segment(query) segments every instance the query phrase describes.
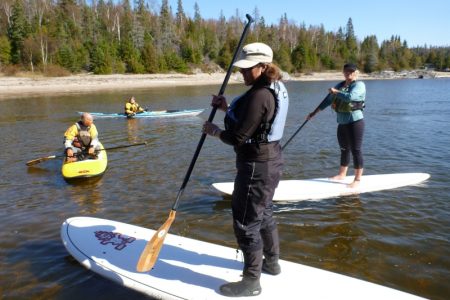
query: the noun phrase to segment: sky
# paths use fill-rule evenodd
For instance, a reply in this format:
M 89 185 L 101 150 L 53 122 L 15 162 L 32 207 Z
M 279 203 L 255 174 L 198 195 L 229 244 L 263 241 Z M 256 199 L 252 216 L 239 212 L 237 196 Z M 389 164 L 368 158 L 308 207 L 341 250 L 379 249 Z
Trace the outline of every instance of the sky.
M 237 10 L 244 22 L 246 13 L 253 15 L 257 6 L 260 16 L 264 17 L 266 24 L 278 24 L 281 17 L 286 13 L 288 20 L 298 25 L 302 24 L 318 26 L 323 25 L 326 31 L 336 32 L 341 26 L 345 31 L 347 20 L 351 17 L 356 37 L 361 41 L 369 35 L 375 35 L 379 43 L 385 40 L 390 39 L 392 35 L 400 36 L 402 41 L 406 40 L 409 47 L 422 46 L 450 46 L 450 0 L 372 0 L 368 1 L 360 0 L 235 0 L 182 0 L 183 8 L 186 14 L 192 18 L 194 14 L 194 6 L 197 2 L 203 19 L 218 19 L 222 11 L 226 19 L 236 15 Z M 176 13 L 178 0 L 168 0 L 173 12 Z M 156 0 L 148 1 L 155 3 L 162 3 Z

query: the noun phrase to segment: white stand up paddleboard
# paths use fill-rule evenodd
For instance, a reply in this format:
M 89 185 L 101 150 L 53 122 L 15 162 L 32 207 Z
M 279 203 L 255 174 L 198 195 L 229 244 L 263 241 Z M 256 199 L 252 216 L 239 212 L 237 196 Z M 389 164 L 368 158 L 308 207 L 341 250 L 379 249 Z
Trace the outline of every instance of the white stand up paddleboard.
M 87 217 L 74 217 L 66 220 L 61 227 L 61 237 L 68 252 L 85 267 L 121 285 L 146 294 L 158 299 L 231 299 L 219 294 L 219 286 L 225 283 L 241 280 L 243 265 L 241 254 L 237 255 L 236 250 L 231 248 L 169 234 L 167 235 L 155 266 L 150 272 L 140 273 L 136 271 L 136 266 L 142 251 L 156 231 L 110 220 Z M 321 299 L 369 300 L 392 299 L 423 299 L 416 296 L 390 288 L 331 272 L 286 261 L 280 260 L 281 274 L 274 276 L 263 273 L 261 277 L 262 294 L 249 298 L 254 299 Z
M 428 179 L 430 175 L 426 173 L 398 173 L 394 174 L 363 175 L 358 188 L 350 188 L 346 186 L 353 181 L 354 176 L 348 176 L 343 180 L 331 180 L 327 178 L 321 178 L 302 180 L 284 180 L 280 181 L 273 198 L 274 201 L 290 201 L 315 200 L 350 195 L 396 188 L 420 183 Z M 213 187 L 224 194 L 231 195 L 234 189 L 234 182 L 224 182 L 222 183 L 212 183 Z

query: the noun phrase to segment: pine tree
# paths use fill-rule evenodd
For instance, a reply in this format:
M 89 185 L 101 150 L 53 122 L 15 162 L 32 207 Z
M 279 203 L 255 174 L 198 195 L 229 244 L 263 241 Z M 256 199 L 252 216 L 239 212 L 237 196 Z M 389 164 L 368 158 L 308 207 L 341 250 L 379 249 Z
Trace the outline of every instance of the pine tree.
M 158 55 L 155 47 L 154 47 L 152 39 L 148 36 L 145 40 L 144 45 L 141 56 L 142 56 L 142 61 L 144 66 L 147 73 L 159 73 Z
M 173 25 L 170 9 L 168 4 L 168 0 L 162 0 L 162 2 L 160 14 L 161 42 L 161 47 L 163 52 L 171 50 L 175 47 L 173 42 L 174 38 L 173 31 L 172 23 Z
M 362 68 L 366 73 L 370 73 L 376 71 L 378 68 L 378 56 L 379 48 L 376 36 L 372 35 L 365 38 L 361 45 Z
M 24 10 L 23 6 L 21 1 L 16 1 L 12 8 L 12 13 L 10 21 L 10 25 L 8 29 L 8 36 L 10 41 L 11 47 L 11 62 L 14 64 L 19 64 L 22 62 L 23 48 L 23 43 L 27 36 L 28 32 L 28 25 L 25 17 Z
M 349 54 L 348 57 L 344 57 L 347 61 L 354 62 L 358 61 L 357 60 L 358 53 L 358 49 L 357 40 L 354 31 L 353 23 L 351 18 L 349 18 L 347 24 L 346 28 L 345 41 Z
M 213 60 L 217 58 L 219 50 L 219 46 L 220 44 L 216 33 L 213 26 L 209 26 L 211 27 L 206 28 L 204 32 L 204 40 L 203 53 L 202 53 L 207 64 L 210 60 Z M 201 57 L 200 60 L 198 61 L 201 61 Z
M 287 43 L 282 43 L 279 48 L 274 54 L 274 60 L 279 66 L 282 70 L 288 72 L 292 72 L 293 70 L 293 66 L 291 61 L 290 50 L 289 45 L 288 47 Z
M 220 66 L 225 69 L 227 69 L 231 62 L 232 58 L 231 49 L 230 51 L 229 43 L 225 43 L 219 51 L 219 54 L 216 60 L 216 63 Z
M 110 48 L 108 44 L 104 41 L 100 41 L 93 49 L 91 56 L 91 60 L 92 64 L 91 69 L 95 74 L 111 74 L 113 71 L 113 58 L 110 52 Z
M 182 0 L 178 0 L 177 4 L 176 23 L 178 34 L 181 35 L 184 33 L 184 29 L 186 22 L 186 15 L 185 15 L 182 3 Z
M 11 59 L 11 46 L 9 41 L 7 37 L 5 36 L 0 36 L 0 69 L 4 66 L 9 64 Z
M 343 29 L 340 27 L 336 35 L 336 38 L 333 51 L 334 53 L 334 59 L 337 65 L 341 65 L 340 68 L 346 61 L 347 63 L 350 56 L 350 54 L 346 43 L 345 36 Z
M 200 24 L 202 20 L 201 14 L 200 12 L 200 8 L 197 2 L 195 2 L 194 7 L 194 21 L 197 25 L 201 25 Z
M 226 19 L 223 13 L 223 10 L 220 11 L 219 19 L 217 25 L 217 35 L 219 43 L 219 44 L 223 45 L 225 43 L 227 35 L 227 24 Z
M 164 58 L 169 69 L 170 70 L 174 70 L 181 73 L 186 73 L 188 70 L 187 66 L 180 56 L 175 52 L 173 51 L 168 51 L 164 53 Z
M 259 41 L 260 33 L 260 25 L 261 19 L 259 10 L 256 5 L 253 12 L 254 25 L 253 23 L 253 32 L 252 32 L 255 37 L 255 41 Z

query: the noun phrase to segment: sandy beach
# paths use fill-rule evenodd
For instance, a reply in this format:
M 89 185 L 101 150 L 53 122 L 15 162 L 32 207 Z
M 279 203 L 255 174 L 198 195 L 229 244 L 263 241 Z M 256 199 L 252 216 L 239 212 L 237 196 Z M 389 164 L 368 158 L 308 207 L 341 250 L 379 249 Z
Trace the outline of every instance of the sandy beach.
M 99 75 L 85 74 L 63 77 L 25 76 L 16 76 L 12 77 L 0 75 L 0 100 L 3 99 L 23 97 L 49 94 L 53 95 L 75 93 L 85 93 L 97 91 L 107 91 L 150 88 L 155 87 L 165 87 L 222 84 L 226 74 L 224 71 L 223 73 L 201 73 L 189 75 L 183 74 L 161 74 L 127 75 L 120 74 L 108 75 Z M 288 76 L 288 80 L 308 81 L 321 80 L 337 81 L 343 79 L 342 72 L 326 72 L 302 74 L 296 77 Z M 230 75 L 229 84 L 242 83 L 241 75 L 237 73 Z M 360 74 L 360 80 L 380 79 L 379 77 Z M 450 77 L 450 73 L 444 73 L 440 72 L 436 77 Z M 391 78 L 382 78 L 385 79 L 393 79 Z
M 161 74 L 127 75 L 120 74 L 108 75 L 99 75 L 85 74 L 62 77 L 26 76 L 8 77 L 0 76 L 0 99 L 32 96 L 52 93 L 53 94 L 85 93 L 97 91 L 108 91 L 134 89 L 140 89 L 156 87 L 167 87 L 196 85 L 221 84 L 225 77 L 225 73 L 217 73 L 211 74 L 203 73 L 201 74 L 188 75 L 182 74 Z M 237 82 L 235 76 L 230 76 L 229 84 Z

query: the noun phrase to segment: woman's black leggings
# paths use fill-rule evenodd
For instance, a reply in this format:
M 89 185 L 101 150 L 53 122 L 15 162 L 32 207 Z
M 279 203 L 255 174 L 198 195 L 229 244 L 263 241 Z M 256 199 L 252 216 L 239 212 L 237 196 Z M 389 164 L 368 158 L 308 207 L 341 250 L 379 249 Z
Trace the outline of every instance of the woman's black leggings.
M 357 121 L 349 124 L 339 124 L 337 130 L 337 136 L 341 152 L 341 158 L 340 165 L 346 167 L 350 164 L 350 153 L 352 153 L 353 159 L 354 169 L 362 169 L 364 164 L 362 150 L 362 145 L 365 125 L 364 118 Z

